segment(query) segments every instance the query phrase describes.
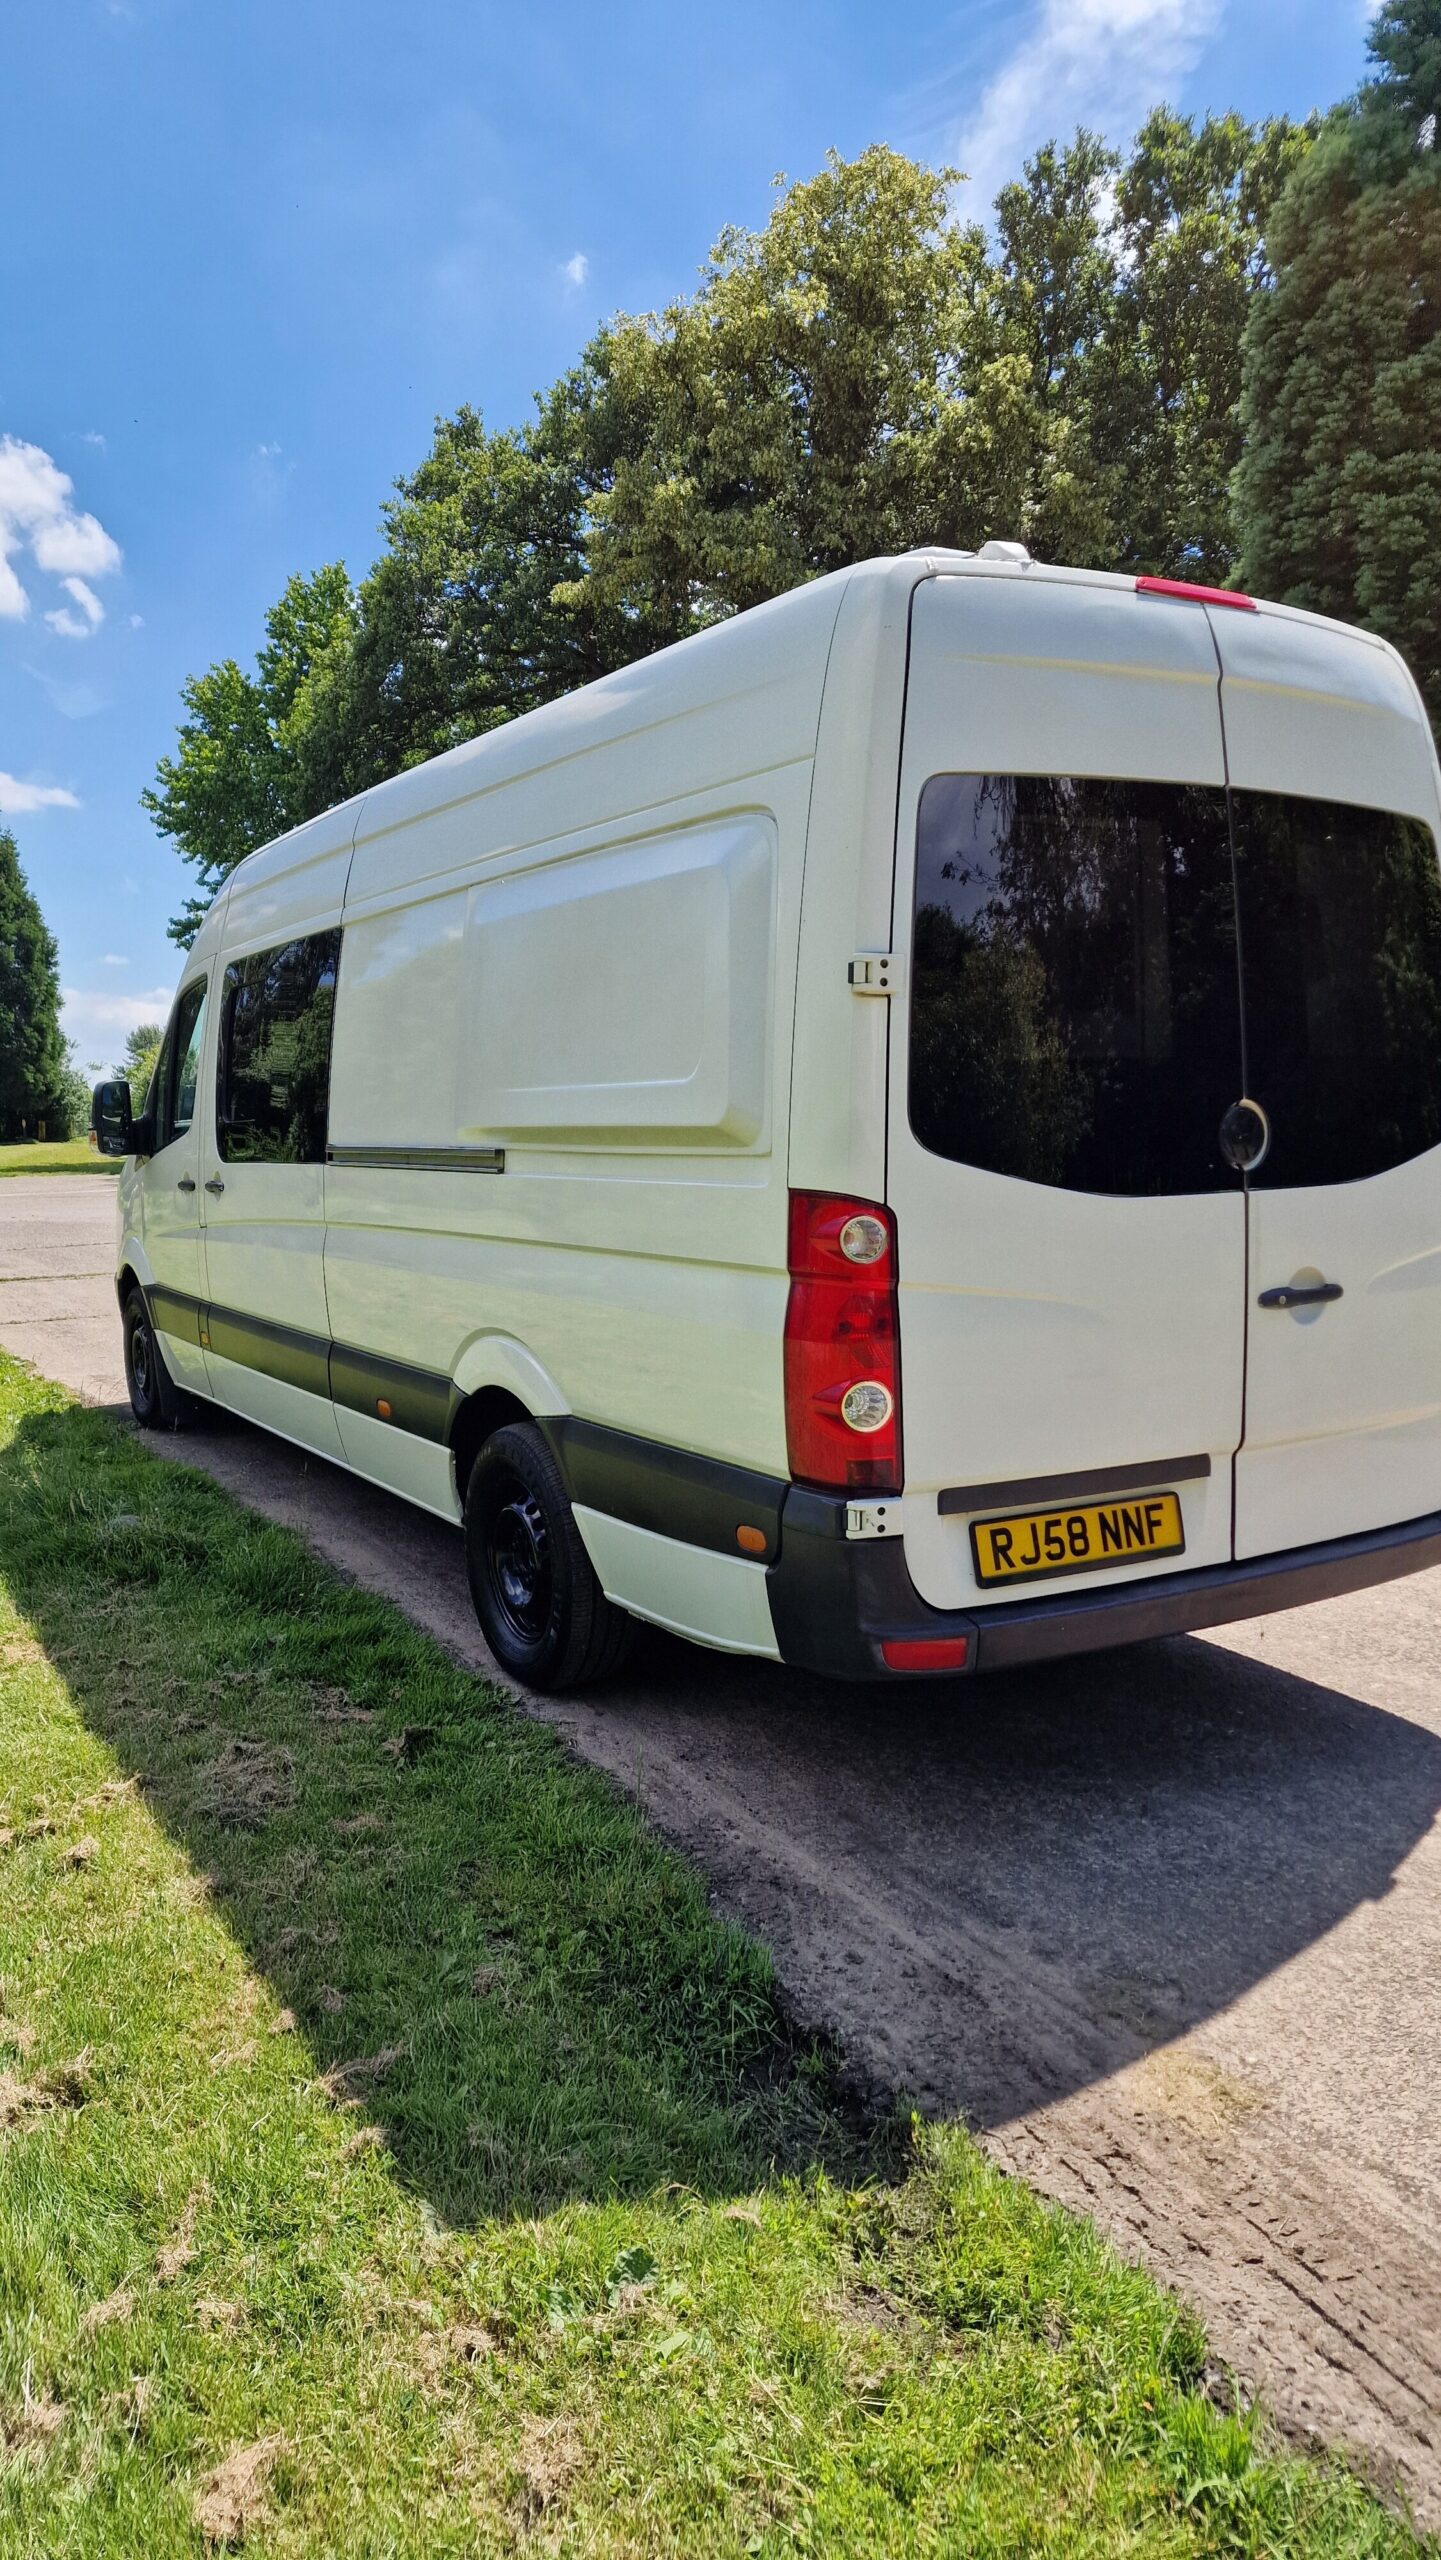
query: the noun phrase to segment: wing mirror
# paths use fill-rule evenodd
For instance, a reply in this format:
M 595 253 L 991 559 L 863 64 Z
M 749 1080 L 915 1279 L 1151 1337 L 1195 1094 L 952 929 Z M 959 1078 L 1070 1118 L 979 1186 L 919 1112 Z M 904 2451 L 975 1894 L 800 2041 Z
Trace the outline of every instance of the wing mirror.
M 103 1081 L 93 1089 L 91 1123 L 98 1152 L 106 1156 L 126 1156 L 136 1151 L 136 1124 L 133 1117 L 129 1081 Z

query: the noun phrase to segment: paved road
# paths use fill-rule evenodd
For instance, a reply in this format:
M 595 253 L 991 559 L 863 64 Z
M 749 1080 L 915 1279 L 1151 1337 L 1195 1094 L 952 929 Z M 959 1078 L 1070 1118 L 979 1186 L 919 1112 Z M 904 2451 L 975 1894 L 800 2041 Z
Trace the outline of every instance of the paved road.
M 1095 2218 L 1202 2310 L 1216 2348 L 1292 2426 L 1353 2447 L 1441 2524 L 1441 1573 L 1304 1611 L 1037 1672 L 904 1694 L 844 1691 L 767 1665 L 737 1665 L 654 1636 L 621 1690 L 542 1707 L 582 1754 L 612 1772 L 712 1877 L 720 1903 L 766 1936 L 802 2012 L 837 2029 L 858 2061 L 932 2111 L 964 2113 L 999 2159 Z M 305 1535 L 352 1576 L 394 1598 L 468 1664 L 485 1669 L 453 1531 L 236 1422 L 163 1444 Z M 0 1342 L 100 1402 L 119 1401 L 123 1383 L 109 1278 L 112 1195 L 99 1181 L 41 1177 L 0 1183 Z

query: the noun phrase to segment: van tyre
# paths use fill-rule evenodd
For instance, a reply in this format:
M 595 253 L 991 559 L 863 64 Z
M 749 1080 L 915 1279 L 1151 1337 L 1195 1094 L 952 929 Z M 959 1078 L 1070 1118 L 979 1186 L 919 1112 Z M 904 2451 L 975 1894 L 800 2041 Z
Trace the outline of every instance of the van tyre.
M 125 1367 L 130 1403 L 135 1420 L 142 1428 L 173 1431 L 184 1427 L 195 1418 L 198 1409 L 196 1400 L 176 1386 L 164 1364 L 154 1324 L 140 1288 L 132 1287 L 125 1299 L 122 1316 Z
M 500 1665 L 518 1681 L 543 1692 L 609 1679 L 621 1666 L 632 1643 L 635 1622 L 606 1599 L 582 1542 L 558 1467 L 542 1433 L 533 1424 L 507 1424 L 489 1437 L 478 1454 L 466 1489 L 465 1516 L 467 1566 L 474 1605 L 488 1644 Z

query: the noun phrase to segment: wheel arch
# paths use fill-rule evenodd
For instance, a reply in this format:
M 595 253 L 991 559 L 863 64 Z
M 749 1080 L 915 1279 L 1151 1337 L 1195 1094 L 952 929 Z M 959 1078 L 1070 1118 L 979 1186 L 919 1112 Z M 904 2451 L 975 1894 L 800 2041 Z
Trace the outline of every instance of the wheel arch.
M 507 1336 L 485 1336 L 468 1346 L 458 1362 L 454 1381 L 456 1400 L 447 1436 L 453 1457 L 456 1492 L 462 1503 L 472 1466 L 487 1437 L 507 1422 L 526 1421 L 571 1410 L 553 1379 L 525 1347 Z

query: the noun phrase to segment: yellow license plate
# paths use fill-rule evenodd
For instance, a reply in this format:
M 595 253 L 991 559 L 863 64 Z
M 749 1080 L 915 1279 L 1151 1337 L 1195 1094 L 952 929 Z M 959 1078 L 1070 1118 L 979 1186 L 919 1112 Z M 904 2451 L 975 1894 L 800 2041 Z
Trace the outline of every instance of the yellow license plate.
M 1168 1490 L 1155 1495 L 1008 1516 L 973 1523 L 970 1531 L 977 1581 L 985 1585 L 1124 1565 L 1157 1556 L 1183 1553 L 1185 1545 L 1179 1497 Z

